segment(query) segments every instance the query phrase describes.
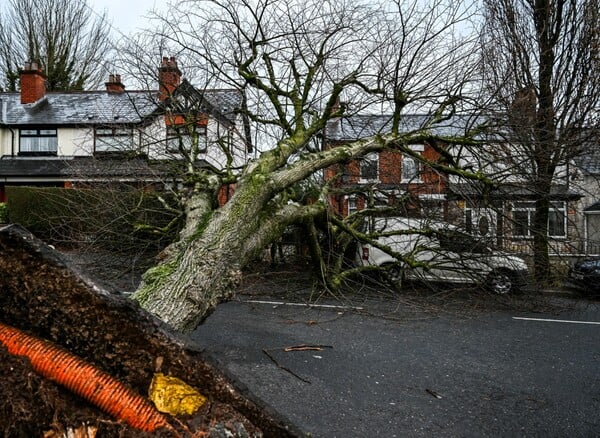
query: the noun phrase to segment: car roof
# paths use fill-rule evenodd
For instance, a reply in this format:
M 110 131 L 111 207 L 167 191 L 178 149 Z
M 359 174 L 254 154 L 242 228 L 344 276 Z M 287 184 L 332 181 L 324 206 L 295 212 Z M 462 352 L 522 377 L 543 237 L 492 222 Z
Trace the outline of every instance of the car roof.
M 426 218 L 412 218 L 392 216 L 390 217 L 375 217 L 373 224 L 377 231 L 382 231 L 387 230 L 391 231 L 398 230 L 411 230 L 409 229 L 421 230 L 430 229 L 435 231 L 444 230 L 455 230 L 459 229 L 455 226 L 446 222 L 433 220 Z

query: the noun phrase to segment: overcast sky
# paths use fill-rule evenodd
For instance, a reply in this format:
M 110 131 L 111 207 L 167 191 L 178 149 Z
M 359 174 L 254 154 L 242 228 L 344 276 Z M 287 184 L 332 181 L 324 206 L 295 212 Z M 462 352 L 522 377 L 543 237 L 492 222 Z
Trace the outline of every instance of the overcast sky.
M 134 32 L 138 29 L 148 25 L 147 15 L 150 10 L 154 8 L 158 3 L 159 7 L 166 7 L 165 1 L 145 0 L 87 0 L 88 5 L 94 9 L 99 14 L 106 10 L 108 17 L 114 28 L 126 35 L 130 33 Z

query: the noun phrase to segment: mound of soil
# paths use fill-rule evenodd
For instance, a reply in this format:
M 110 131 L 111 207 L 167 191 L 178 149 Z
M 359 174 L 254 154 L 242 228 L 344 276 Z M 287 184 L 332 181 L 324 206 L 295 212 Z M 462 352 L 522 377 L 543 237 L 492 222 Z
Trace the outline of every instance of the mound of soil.
M 194 348 L 190 340 L 172 331 L 158 320 L 140 309 L 136 304 L 125 298 L 105 291 L 71 265 L 65 258 L 17 226 L 0 227 L 0 321 L 38 338 L 44 339 L 74 354 L 145 396 L 155 371 L 180 378 L 207 397 L 209 401 L 195 414 L 181 418 L 168 417 L 170 426 L 181 436 L 241 436 L 297 436 L 301 434 L 290 424 L 271 411 L 231 377 L 222 372 L 212 359 Z M 33 370 L 27 358 L 13 356 L 0 344 L 0 434 L 7 437 L 46 437 L 78 436 L 115 437 L 176 436 L 172 430 L 150 433 L 132 428 L 54 382 L 43 378 Z

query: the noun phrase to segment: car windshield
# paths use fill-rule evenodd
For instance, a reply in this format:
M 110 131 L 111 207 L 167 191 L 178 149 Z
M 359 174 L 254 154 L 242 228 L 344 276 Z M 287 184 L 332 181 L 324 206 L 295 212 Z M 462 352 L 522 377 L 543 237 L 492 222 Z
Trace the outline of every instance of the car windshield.
M 490 252 L 490 249 L 481 241 L 471 235 L 454 230 L 443 230 L 437 233 L 439 240 L 441 249 L 448 251 L 460 253 L 474 253 L 481 254 Z

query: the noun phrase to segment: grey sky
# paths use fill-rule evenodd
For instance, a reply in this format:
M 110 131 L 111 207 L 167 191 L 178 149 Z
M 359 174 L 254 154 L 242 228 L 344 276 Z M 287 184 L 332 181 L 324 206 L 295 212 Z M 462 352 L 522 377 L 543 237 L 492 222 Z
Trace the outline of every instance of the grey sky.
M 164 2 L 156 2 L 152 0 L 87 0 L 89 6 L 92 7 L 99 15 L 106 9 L 109 20 L 115 29 L 126 35 L 135 31 L 148 25 L 148 11 L 154 8 L 156 4 L 160 5 L 159 8 L 164 8 L 167 6 Z

